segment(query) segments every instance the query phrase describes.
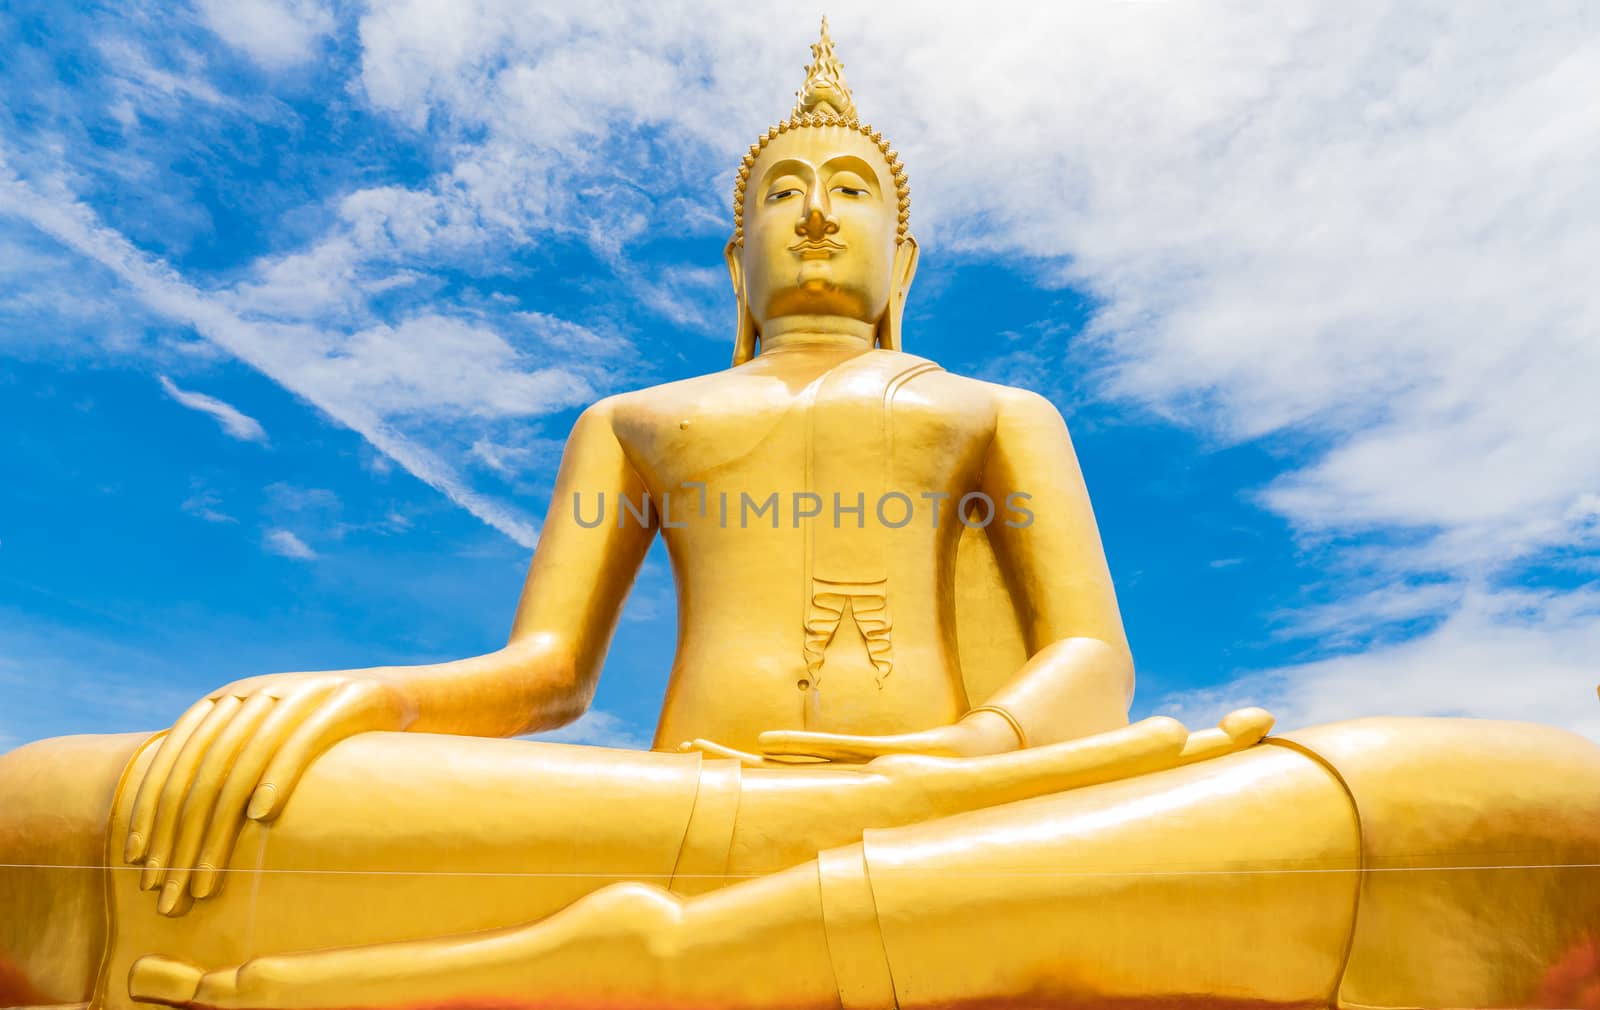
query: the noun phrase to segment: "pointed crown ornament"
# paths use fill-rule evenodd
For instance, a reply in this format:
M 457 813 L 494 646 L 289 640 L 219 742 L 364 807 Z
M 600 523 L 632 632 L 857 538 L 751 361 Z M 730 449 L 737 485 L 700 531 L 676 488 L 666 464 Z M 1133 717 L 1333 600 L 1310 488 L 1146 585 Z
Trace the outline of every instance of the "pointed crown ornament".
M 775 137 L 794 129 L 818 127 L 840 127 L 853 130 L 865 136 L 879 148 L 891 172 L 897 196 L 898 209 L 897 244 L 904 242 L 908 232 L 910 198 L 907 176 L 898 154 L 880 132 L 861 122 L 843 75 L 843 64 L 835 55 L 826 17 L 822 18 L 820 41 L 811 45 L 812 61 L 806 69 L 806 77 L 789 118 L 768 129 L 746 153 L 737 174 L 734 195 L 734 245 L 743 245 L 743 203 L 753 164 L 763 150 Z
M 837 59 L 828 29 L 826 16 L 822 18 L 820 41 L 811 45 L 812 61 L 806 70 L 807 76 L 801 89 L 796 92 L 797 101 L 791 117 L 814 113 L 831 114 L 849 119 L 857 117 L 854 103 L 843 75 L 843 63 Z

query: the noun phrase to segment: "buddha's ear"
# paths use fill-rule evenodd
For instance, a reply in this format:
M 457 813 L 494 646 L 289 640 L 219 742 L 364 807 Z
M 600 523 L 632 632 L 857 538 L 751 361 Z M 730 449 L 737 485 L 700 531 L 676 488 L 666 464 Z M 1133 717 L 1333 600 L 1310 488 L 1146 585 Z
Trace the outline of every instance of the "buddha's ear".
M 735 238 L 731 238 L 725 247 L 725 256 L 736 298 L 737 320 L 734 351 L 732 365 L 737 366 L 751 360 L 756 354 L 757 331 L 750 313 L 744 279 L 742 256 L 742 247 Z
M 919 256 L 919 249 L 913 236 L 908 233 L 897 245 L 892 266 L 892 279 L 889 302 L 880 325 L 877 342 L 880 348 L 899 352 L 902 348 L 902 319 L 908 293 L 915 274 Z

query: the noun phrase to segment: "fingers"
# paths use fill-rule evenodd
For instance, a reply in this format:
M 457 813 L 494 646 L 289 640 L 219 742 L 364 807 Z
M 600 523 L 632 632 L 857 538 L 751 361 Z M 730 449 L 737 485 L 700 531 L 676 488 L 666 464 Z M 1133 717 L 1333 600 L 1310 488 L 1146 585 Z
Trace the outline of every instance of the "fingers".
M 760 734 L 759 742 L 765 755 L 778 759 L 798 757 L 817 758 L 838 762 L 864 762 L 883 755 L 914 753 L 942 753 L 942 749 L 919 733 L 884 736 L 863 736 L 805 731 L 770 731 Z
M 771 764 L 761 756 L 727 747 L 701 738 L 679 744 L 678 751 L 683 752 L 698 751 L 715 756 L 737 760 L 747 767 L 759 767 Z
M 242 704 L 241 698 L 227 694 L 213 705 L 185 741 L 162 785 L 144 862 L 145 869 L 141 875 L 141 888 L 151 890 L 161 886 L 172 850 L 176 825 L 195 773 L 211 743 Z
M 256 966 L 265 964 L 265 958 L 234 968 L 225 968 L 205 972 L 187 963 L 158 955 L 146 955 L 136 960 L 130 968 L 128 986 L 130 997 L 136 1002 L 161 1004 L 174 1007 L 203 1007 L 209 1010 L 237 1010 L 283 1004 L 281 994 L 250 991 L 249 987 L 241 984 L 244 975 Z
M 264 822 L 276 817 L 309 763 L 339 740 L 361 732 L 397 729 L 402 723 L 401 706 L 398 699 L 381 685 L 371 681 L 353 681 L 341 685 L 317 711 L 293 731 L 271 760 L 250 800 L 246 816 Z
M 318 954 L 310 954 L 310 973 L 306 969 L 307 956 L 259 957 L 236 967 L 220 968 L 206 972 L 185 962 L 156 954 L 147 954 L 134 962 L 128 973 L 128 995 L 141 1004 L 162 1004 L 168 1007 L 195 1007 L 207 1010 L 252 1010 L 264 1007 L 285 1007 L 294 1003 L 290 991 L 303 996 L 308 984 L 344 981 L 344 989 L 351 988 L 348 980 L 320 978 L 314 964 Z M 315 1000 L 301 1005 L 333 1005 L 333 1000 Z M 336 976 L 341 958 L 331 960 Z
M 290 695 L 276 703 L 237 756 L 219 792 L 197 859 L 197 869 L 191 883 L 191 891 L 195 898 L 209 897 L 221 888 L 223 870 L 231 861 L 231 855 L 246 815 L 246 807 L 262 776 L 266 766 L 283 741 L 302 722 L 309 710 L 333 693 L 334 685 L 330 683 Z
M 276 816 L 308 764 L 342 738 L 369 730 L 400 729 L 405 722 L 401 694 L 374 681 L 340 682 L 319 677 L 300 679 L 281 696 L 282 686 L 238 683 L 220 698 L 209 698 L 191 707 L 161 742 L 136 794 L 124 855 L 129 861 L 144 864 L 140 885 L 144 890 L 161 889 L 158 910 L 165 915 L 183 914 L 191 897 L 206 897 L 218 890 L 245 816 L 265 820 Z
M 189 883 L 206 831 L 215 820 L 218 797 L 239 753 L 276 704 L 276 699 L 265 693 L 256 693 L 246 700 L 211 744 L 196 773 L 180 816 L 177 838 L 158 908 L 163 914 L 172 914 Z
M 1191 733 L 1181 755 L 1180 763 L 1187 764 L 1243 750 L 1256 744 L 1266 736 L 1274 724 L 1274 718 L 1263 709 L 1253 707 L 1235 711 L 1222 719 L 1218 728 Z
M 216 703 L 208 697 L 196 703 L 185 712 L 166 735 L 159 747 L 141 782 L 130 818 L 130 827 L 125 849 L 125 859 L 130 865 L 144 861 L 156 818 L 157 807 L 161 792 L 180 753 L 195 729 L 210 712 Z

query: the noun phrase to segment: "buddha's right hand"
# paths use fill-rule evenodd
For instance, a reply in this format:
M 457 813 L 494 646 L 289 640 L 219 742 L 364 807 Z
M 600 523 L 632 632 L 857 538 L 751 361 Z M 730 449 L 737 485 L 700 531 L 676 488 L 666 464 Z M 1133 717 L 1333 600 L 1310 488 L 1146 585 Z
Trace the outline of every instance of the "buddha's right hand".
M 185 712 L 163 739 L 140 784 L 132 812 L 124 856 L 129 864 L 142 864 L 141 889 L 159 890 L 158 909 L 164 915 L 181 915 L 195 898 L 205 898 L 217 892 L 245 818 L 266 822 L 277 815 L 308 765 L 339 741 L 362 732 L 404 729 L 416 716 L 416 703 L 405 685 L 365 676 L 342 674 L 281 674 L 240 680 L 206 696 Z

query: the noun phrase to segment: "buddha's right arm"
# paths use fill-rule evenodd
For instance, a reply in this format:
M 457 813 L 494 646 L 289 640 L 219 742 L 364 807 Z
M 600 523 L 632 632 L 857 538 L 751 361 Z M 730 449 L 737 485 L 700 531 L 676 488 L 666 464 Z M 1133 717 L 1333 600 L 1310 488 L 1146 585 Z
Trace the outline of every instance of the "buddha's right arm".
M 484 655 L 438 664 L 272 675 L 238 681 L 209 694 L 184 713 L 161 742 L 140 783 L 124 851 L 128 863 L 143 863 L 142 887 L 160 890 L 159 908 L 166 914 L 180 914 L 193 898 L 215 892 L 244 819 L 270 820 L 281 810 L 307 766 L 336 742 L 365 731 L 394 730 L 504 737 L 563 725 L 587 710 L 622 605 L 655 533 L 652 526 L 634 522 L 580 523 L 575 513 L 580 495 L 593 511 L 597 495 L 640 501 L 645 489 L 614 433 L 609 399 L 584 411 L 569 438 L 547 516 L 506 647 Z
M 639 503 L 646 491 L 612 429 L 611 399 L 585 410 L 570 435 L 507 646 L 486 655 L 430 666 L 387 668 L 359 672 L 404 685 L 415 698 L 417 713 L 411 731 L 483 736 L 509 736 L 559 727 L 581 716 L 589 706 L 618 617 L 656 531 L 617 507 L 619 495 Z M 581 520 L 590 512 L 611 521 Z M 601 495 L 611 511 L 600 509 Z

